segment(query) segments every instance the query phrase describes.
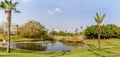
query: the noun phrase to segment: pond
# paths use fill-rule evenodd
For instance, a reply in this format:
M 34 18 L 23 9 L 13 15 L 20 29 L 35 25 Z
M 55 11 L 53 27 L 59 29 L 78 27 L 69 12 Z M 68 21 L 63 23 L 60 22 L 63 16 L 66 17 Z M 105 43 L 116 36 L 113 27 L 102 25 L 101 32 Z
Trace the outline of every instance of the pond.
M 29 43 L 11 43 L 10 47 L 13 48 L 17 48 L 26 50 L 39 51 L 43 51 L 52 52 L 63 51 L 72 50 L 78 48 L 82 48 L 86 46 L 86 44 L 82 43 L 74 43 L 66 42 L 68 43 L 57 41 L 53 42 L 43 43 L 31 43 L 33 42 Z M 5 47 L 7 45 L 5 44 L 0 45 Z

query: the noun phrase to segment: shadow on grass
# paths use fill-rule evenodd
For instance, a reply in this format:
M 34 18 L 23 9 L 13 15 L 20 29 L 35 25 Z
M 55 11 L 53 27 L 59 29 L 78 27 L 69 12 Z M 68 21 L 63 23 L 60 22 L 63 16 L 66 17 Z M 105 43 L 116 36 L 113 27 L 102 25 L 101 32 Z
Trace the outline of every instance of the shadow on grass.
M 110 49 L 103 48 L 102 51 L 108 53 L 115 53 L 108 50 L 110 50 Z
M 55 54 L 57 55 L 51 56 L 49 57 L 56 57 L 63 56 L 69 52 L 71 51 L 69 50 L 65 51 L 63 51 L 57 54 L 56 53 L 58 52 L 51 52 L 47 54 L 50 55 Z
M 94 50 L 98 50 L 97 46 L 96 48 L 94 44 L 89 44 L 87 45 L 91 48 L 90 49 Z
M 109 52 L 110 48 L 105 48 L 101 49 L 102 52 L 99 52 L 97 47 L 93 44 L 89 44 L 87 45 L 91 48 L 89 49 L 88 50 L 88 51 L 93 53 L 93 54 L 101 57 L 105 57 L 106 56 L 100 53 L 104 52 L 107 53 L 112 53 L 110 54 L 115 53 L 110 51 Z
M 104 57 L 106 56 L 103 56 L 100 54 L 90 49 L 88 49 L 88 51 L 93 53 L 95 55 Z
M 70 50 L 66 50 L 68 51 L 62 51 L 64 52 L 60 55 L 62 56 L 66 54 L 68 52 L 70 52 Z
M 115 45 L 110 42 L 104 42 L 108 45 L 117 46 Z

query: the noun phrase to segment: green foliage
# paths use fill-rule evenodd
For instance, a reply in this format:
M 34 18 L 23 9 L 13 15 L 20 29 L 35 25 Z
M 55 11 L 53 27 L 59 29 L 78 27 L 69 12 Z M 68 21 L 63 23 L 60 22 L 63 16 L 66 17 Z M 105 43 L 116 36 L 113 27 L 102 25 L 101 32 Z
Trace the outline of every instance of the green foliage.
M 20 27 L 20 36 L 30 38 L 47 38 L 48 34 L 47 29 L 42 25 L 38 22 L 33 20 L 28 21 L 25 25 L 24 25 Z
M 17 13 L 19 13 L 21 12 L 16 9 L 16 8 L 18 4 L 18 2 L 14 2 L 13 4 L 12 0 L 5 0 L 0 3 L 0 8 L 4 10 L 6 14 L 7 13 L 8 13 L 9 10 L 12 10 Z
M 50 32 L 49 33 L 50 35 L 55 36 L 59 33 L 53 30 Z
M 120 36 L 120 27 L 116 26 L 118 25 L 112 24 L 108 24 L 106 25 L 102 25 L 101 28 L 101 38 L 119 38 Z M 88 26 L 85 31 L 86 38 L 97 38 L 97 32 L 98 34 L 97 29 L 97 25 L 91 25 L 93 26 Z
M 96 16 L 94 18 L 98 26 L 100 26 L 100 25 L 102 22 L 106 15 L 107 14 L 100 14 L 96 13 Z
M 58 34 L 58 36 L 66 36 L 66 33 L 63 31 L 59 31 Z
M 53 31 L 49 32 L 50 35 L 55 36 L 73 36 L 74 34 L 70 32 L 59 31 L 59 32 L 52 30 Z
M 86 38 L 97 38 L 97 28 L 96 30 L 97 26 L 98 25 L 93 25 L 91 26 L 89 28 L 89 26 L 86 28 L 85 33 Z

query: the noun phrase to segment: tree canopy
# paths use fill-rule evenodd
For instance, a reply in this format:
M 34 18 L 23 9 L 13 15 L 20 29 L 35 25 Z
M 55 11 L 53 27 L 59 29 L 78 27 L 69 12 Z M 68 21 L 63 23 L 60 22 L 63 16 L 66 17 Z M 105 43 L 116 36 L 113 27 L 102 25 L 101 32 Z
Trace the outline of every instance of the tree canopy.
M 42 38 L 46 36 L 47 36 L 48 32 L 47 34 L 47 29 L 42 25 L 38 22 L 33 20 L 31 20 L 29 21 L 22 26 L 20 28 L 20 36 L 25 37 L 29 38 L 27 37 L 32 38 Z
M 118 25 L 112 24 L 108 24 L 106 25 L 102 25 L 101 28 L 101 36 L 99 37 L 104 38 L 119 38 L 120 36 L 120 27 L 116 26 Z M 98 34 L 96 27 L 97 29 L 97 25 L 91 25 L 93 26 L 88 26 L 85 30 L 85 34 L 86 38 L 97 38 L 97 32 Z

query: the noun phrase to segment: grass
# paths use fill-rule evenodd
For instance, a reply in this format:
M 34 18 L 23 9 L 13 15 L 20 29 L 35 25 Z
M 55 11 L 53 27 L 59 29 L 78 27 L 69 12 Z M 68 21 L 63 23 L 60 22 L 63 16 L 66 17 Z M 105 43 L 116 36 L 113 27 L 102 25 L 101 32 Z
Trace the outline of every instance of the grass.
M 81 48 L 70 51 L 60 52 L 40 52 L 30 51 L 26 51 L 16 50 L 12 49 L 12 52 L 10 54 L 6 53 L 6 49 L 4 48 L 0 48 L 0 57 L 120 57 L 120 39 L 109 39 L 105 40 L 101 40 L 102 51 L 99 53 L 98 51 L 97 44 L 97 40 L 86 40 L 84 41 L 88 43 L 88 46 L 84 48 Z

